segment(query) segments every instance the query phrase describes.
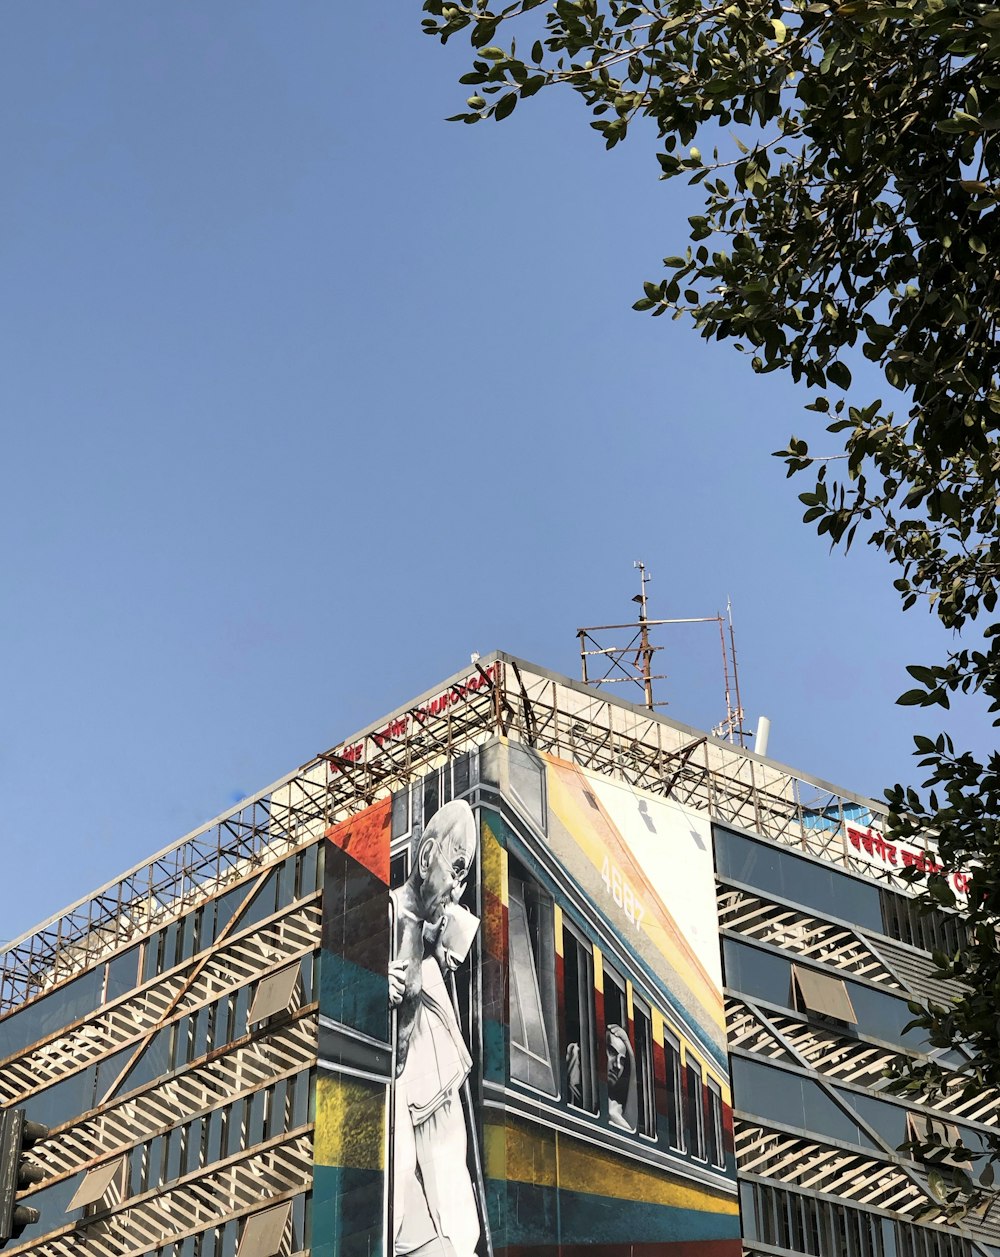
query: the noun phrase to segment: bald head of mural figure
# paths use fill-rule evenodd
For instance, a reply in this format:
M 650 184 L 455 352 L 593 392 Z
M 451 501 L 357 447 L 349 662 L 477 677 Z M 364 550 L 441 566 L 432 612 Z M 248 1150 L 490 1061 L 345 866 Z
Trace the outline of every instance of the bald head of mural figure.
M 438 923 L 449 903 L 459 901 L 463 893 L 475 853 L 476 829 L 473 813 L 468 803 L 463 800 L 453 800 L 438 810 L 414 844 L 411 872 L 408 884 L 412 884 L 424 918 L 429 923 Z

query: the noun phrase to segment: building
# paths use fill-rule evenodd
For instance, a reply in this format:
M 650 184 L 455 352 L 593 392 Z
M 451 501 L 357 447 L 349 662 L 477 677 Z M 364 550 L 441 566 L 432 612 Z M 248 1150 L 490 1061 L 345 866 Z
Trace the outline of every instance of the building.
M 887 1096 L 883 1075 L 901 1056 L 930 1050 L 908 1026 L 910 999 L 944 996 L 929 951 L 955 940 L 959 917 L 918 913 L 899 871 L 934 854 L 887 845 L 875 803 L 500 652 L 359 733 L 6 947 L 0 977 L 0 1103 L 50 1128 L 28 1155 L 45 1175 L 17 1197 L 40 1216 L 8 1241 L 5 1252 L 61 1257 L 341 1255 L 632 1257 L 638 1255 L 814 1254 L 818 1257 L 998 1257 L 1000 1224 L 990 1217 L 947 1227 L 934 1194 L 936 1167 L 897 1149 L 938 1133 L 975 1151 L 996 1117 L 998 1097 L 951 1092 L 932 1107 Z

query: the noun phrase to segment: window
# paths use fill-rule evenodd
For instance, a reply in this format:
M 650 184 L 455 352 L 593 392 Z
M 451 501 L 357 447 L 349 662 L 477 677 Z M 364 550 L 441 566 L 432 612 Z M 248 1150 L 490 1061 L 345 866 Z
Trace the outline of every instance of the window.
M 298 981 L 299 971 L 299 964 L 294 964 L 264 977 L 259 983 L 249 1013 L 249 1022 L 252 1024 L 286 1011 L 291 1001 Z
M 705 1144 L 703 1082 L 702 1067 L 689 1056 L 686 1067 L 686 1094 L 685 1098 L 687 1145 L 687 1149 L 691 1156 L 698 1160 L 705 1160 Z
M 805 1075 L 778 1067 L 774 1064 L 733 1055 L 731 1067 L 735 1106 L 741 1111 L 752 1115 L 765 1123 L 772 1122 L 810 1132 L 815 1135 L 868 1148 L 876 1146 L 853 1118 L 840 1107 L 823 1086 Z
M 0 1059 L 21 1051 L 37 1040 L 63 1028 L 79 1018 L 90 1013 L 100 1004 L 105 972 L 103 964 L 98 966 L 36 1002 L 0 1020 Z
M 566 1044 L 566 1094 L 571 1104 L 592 1113 L 598 1113 L 596 1057 L 596 1023 L 594 1005 L 594 971 L 592 950 L 568 927 L 564 927 L 564 971 Z
M 817 1257 L 836 1253 L 851 1257 L 893 1257 L 896 1251 L 896 1235 L 903 1229 L 932 1233 L 929 1229 L 917 1228 L 850 1207 L 761 1183 L 752 1183 L 743 1194 L 744 1207 L 743 1216 L 746 1238 Z M 963 1250 L 949 1250 L 943 1250 L 950 1257 L 959 1257 Z
M 508 880 L 509 892 L 508 899 L 511 1077 L 554 1096 L 557 1092 L 555 1061 L 557 1042 L 555 1030 L 555 962 L 552 900 L 536 883 L 511 874 Z
M 279 1252 L 283 1235 L 291 1212 L 292 1202 L 287 1201 L 272 1208 L 250 1215 L 245 1222 L 238 1249 L 238 1257 L 272 1257 Z
M 409 872 L 409 850 L 404 850 L 390 859 L 390 889 L 396 889 L 400 887 L 406 882 Z
M 963 1158 L 952 1155 L 951 1150 L 962 1144 L 962 1136 L 958 1126 L 952 1123 L 936 1119 L 914 1111 L 906 1111 L 906 1141 L 931 1146 L 914 1150 L 914 1156 L 933 1165 L 943 1165 L 958 1168 L 966 1168 L 968 1164 Z
M 638 1106 L 635 1052 L 629 1035 L 629 1022 L 625 981 L 612 968 L 604 965 L 604 998 L 609 1124 L 615 1128 L 635 1132 L 638 1121 Z
M 634 1020 L 636 1059 L 636 1074 L 638 1093 L 639 1132 L 654 1139 L 657 1133 L 656 1124 L 653 1039 L 650 1009 L 639 998 L 634 996 Z
M 800 856 L 773 843 L 756 841 L 718 827 L 714 828 L 718 876 L 724 880 L 729 878 L 757 889 L 812 908 L 823 914 L 856 923 L 882 933 L 882 911 L 878 887 L 859 877 L 838 871 L 825 862 Z
M 965 941 L 966 931 L 960 915 L 929 907 L 908 896 L 881 888 L 881 898 L 885 933 L 889 936 L 929 952 L 939 950 L 953 955 Z
M 793 964 L 791 968 L 793 1005 L 798 1010 L 856 1025 L 857 1019 L 847 988 L 843 980 L 805 967 Z
M 683 1134 L 681 1064 L 679 1039 L 664 1026 L 664 1051 L 666 1071 L 667 1110 L 668 1135 L 670 1146 L 678 1150 L 684 1150 Z
M 111 1161 L 89 1170 L 84 1177 L 68 1205 L 67 1210 L 99 1205 L 104 1208 L 110 1207 L 122 1199 L 124 1192 L 124 1175 L 127 1159 L 123 1156 L 119 1156 Z
M 104 1000 L 109 1002 L 135 988 L 138 978 L 139 947 L 137 945 L 109 960 L 107 971 L 107 980 Z
M 721 1090 L 718 1084 L 710 1079 L 707 1086 L 706 1137 L 708 1158 L 712 1165 L 721 1167 L 725 1165 L 725 1152 L 723 1139 L 722 1106 Z

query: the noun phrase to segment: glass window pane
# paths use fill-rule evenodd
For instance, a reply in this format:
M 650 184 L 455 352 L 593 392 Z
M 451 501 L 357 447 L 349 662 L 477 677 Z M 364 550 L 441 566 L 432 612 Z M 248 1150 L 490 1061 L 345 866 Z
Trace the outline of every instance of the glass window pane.
M 284 907 L 292 903 L 295 897 L 295 876 L 296 856 L 289 856 L 278 866 L 277 875 L 276 904 L 278 908 Z
M 512 875 L 509 880 L 508 948 L 511 1063 L 511 1077 L 550 1094 L 557 1093 L 553 1048 L 543 1008 L 542 985 L 539 979 L 542 959 L 537 920 L 534 933 L 530 927 L 525 883 Z M 542 928 L 551 933 L 551 908 L 550 904 Z
M 27 1111 L 30 1118 L 52 1128 L 74 1119 L 94 1107 L 96 1067 L 91 1066 L 30 1097 L 27 1103 Z
M 687 1149 L 691 1156 L 699 1160 L 705 1159 L 704 1135 L 703 1088 L 701 1067 L 689 1057 L 687 1063 L 685 1073 L 686 1090 L 685 1095 L 685 1112 L 687 1139 Z
M 165 1162 L 164 1173 L 165 1181 L 170 1182 L 180 1175 L 182 1145 L 181 1129 L 175 1129 L 164 1136 L 165 1148 Z
M 808 1131 L 814 1134 L 869 1148 L 876 1146 L 853 1120 L 835 1102 L 819 1084 L 799 1074 L 734 1055 L 731 1062 L 734 1103 L 736 1107 L 761 1119 Z
M 267 874 L 259 888 L 254 893 L 254 897 L 233 928 L 233 933 L 241 933 L 254 924 L 271 916 L 275 911 L 278 874 L 276 867 Z M 249 882 L 242 885 L 244 896 L 255 883 Z
M 297 1129 L 310 1121 L 312 1076 L 310 1071 L 303 1071 L 288 1081 L 292 1098 L 292 1108 L 291 1129 Z
M 777 954 L 743 944 L 727 938 L 723 946 L 725 984 L 735 991 L 787 1007 L 790 1005 L 791 965 L 789 960 Z
M 634 1003 L 634 1020 L 636 1043 L 636 1067 L 638 1090 L 639 1126 L 641 1133 L 651 1137 L 656 1137 L 655 1086 L 653 1041 L 651 1020 L 648 1010 L 635 998 Z
M 747 838 L 720 827 L 714 827 L 718 874 L 797 903 L 811 906 L 821 913 L 859 924 L 883 933 L 882 911 L 878 887 L 812 860 L 806 859 L 776 845 Z
M 722 1109 L 721 1094 L 717 1084 L 710 1080 L 708 1084 L 708 1096 L 706 1138 L 708 1158 L 712 1165 L 724 1165 L 722 1137 Z
M 168 1026 L 156 1032 L 138 1060 L 118 1090 L 118 1094 L 128 1093 L 171 1071 L 170 1049 L 173 1027 Z
M 199 927 L 201 915 L 201 910 L 197 909 L 185 915 L 182 922 L 181 959 L 189 959 L 198 953 Z
M 0 1058 L 15 1054 L 35 1041 L 61 1029 L 100 1006 L 104 981 L 104 965 L 99 965 L 34 1003 L 0 1020 Z
M 245 897 L 249 894 L 252 883 L 248 881 L 237 884 L 225 892 L 215 900 L 215 913 L 213 925 L 213 940 L 217 938 L 232 919 L 236 910 Z
M 567 928 L 564 932 L 565 1013 L 567 1044 L 566 1059 L 566 1093 L 570 1103 L 591 1113 L 597 1113 L 595 1018 L 593 1003 L 593 958 L 589 948 Z
M 264 1141 L 264 1125 L 265 1091 L 257 1091 L 249 1100 L 247 1121 L 248 1125 L 247 1141 L 246 1146 L 251 1148 Z
M 156 976 L 160 971 L 160 961 L 161 931 L 149 936 L 145 943 L 143 961 L 142 981 L 146 981 Z
M 664 1027 L 664 1050 L 666 1070 L 667 1109 L 668 1135 L 670 1146 L 678 1150 L 684 1150 L 683 1136 L 682 1097 L 680 1047 L 679 1040 Z
M 168 925 L 163 933 L 163 953 L 161 965 L 163 971 L 174 968 L 182 958 L 180 946 L 181 934 L 181 921 L 173 921 Z
M 207 1116 L 206 1157 L 206 1164 L 211 1164 L 221 1159 L 222 1155 L 222 1110 L 216 1109 Z
M 109 1002 L 135 988 L 138 978 L 139 947 L 137 945 L 109 961 L 105 1000 Z

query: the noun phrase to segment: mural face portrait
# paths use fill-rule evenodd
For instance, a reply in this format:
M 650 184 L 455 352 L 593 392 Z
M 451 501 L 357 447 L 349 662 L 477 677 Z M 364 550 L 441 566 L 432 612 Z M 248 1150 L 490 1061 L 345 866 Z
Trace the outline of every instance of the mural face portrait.
M 467 803 L 456 801 L 444 806 L 432 819 L 419 841 L 415 866 L 420 885 L 420 898 L 425 908 L 428 920 L 437 920 L 449 903 L 456 902 L 462 897 L 474 857 L 476 840 L 475 822 L 471 809 Z
M 626 1031 L 619 1025 L 612 1023 L 606 1027 L 606 1037 L 609 1123 L 617 1128 L 631 1131 L 635 1131 L 638 1108 L 634 1058 L 633 1050 Z
M 625 1077 L 628 1057 L 627 1048 L 619 1027 L 609 1026 L 607 1032 L 607 1046 L 608 1078 L 609 1088 L 616 1089 Z

